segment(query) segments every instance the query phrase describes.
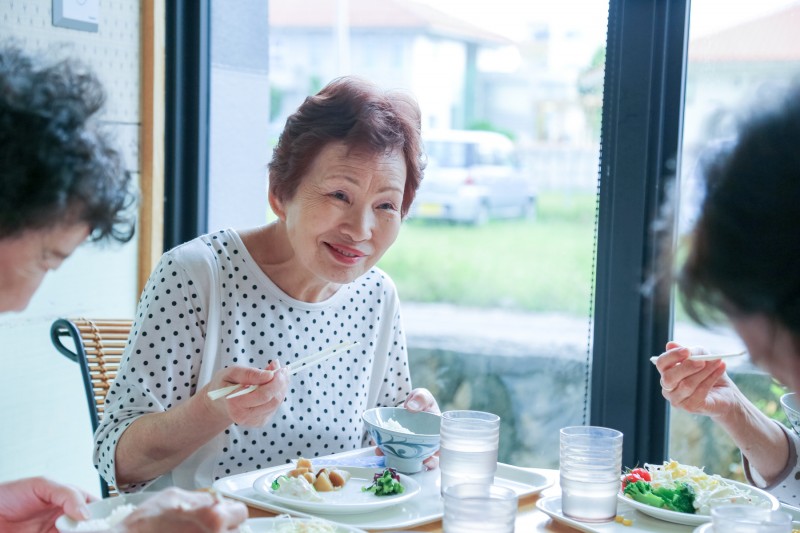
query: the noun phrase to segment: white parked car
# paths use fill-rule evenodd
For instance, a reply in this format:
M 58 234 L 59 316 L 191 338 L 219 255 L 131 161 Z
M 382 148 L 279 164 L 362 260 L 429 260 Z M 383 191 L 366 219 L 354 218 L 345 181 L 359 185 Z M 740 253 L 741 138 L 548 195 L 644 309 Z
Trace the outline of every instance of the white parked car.
M 507 137 L 496 132 L 459 130 L 423 130 L 423 140 L 428 160 L 423 179 L 410 212 L 410 218 L 448 221 L 480 225 L 492 218 L 534 218 L 536 211 L 536 196 L 531 179 L 521 171 L 513 142 Z

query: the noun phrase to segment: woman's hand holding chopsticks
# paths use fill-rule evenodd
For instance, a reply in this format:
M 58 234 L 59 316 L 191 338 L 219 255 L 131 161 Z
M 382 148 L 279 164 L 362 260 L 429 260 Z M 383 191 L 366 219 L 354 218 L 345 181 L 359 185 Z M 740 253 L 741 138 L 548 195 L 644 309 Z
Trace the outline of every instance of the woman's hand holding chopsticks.
M 287 370 L 281 367 L 279 362 L 273 361 L 264 370 L 256 368 L 244 367 L 231 367 L 219 372 L 205 388 L 201 391 L 203 396 L 207 401 L 208 408 L 216 412 L 223 413 L 235 424 L 250 427 L 258 427 L 263 425 L 275 412 L 284 400 L 288 389 L 289 377 Z M 224 401 L 215 401 L 207 396 L 206 392 L 220 389 L 235 384 L 244 384 L 257 386 L 247 394 L 229 398 Z

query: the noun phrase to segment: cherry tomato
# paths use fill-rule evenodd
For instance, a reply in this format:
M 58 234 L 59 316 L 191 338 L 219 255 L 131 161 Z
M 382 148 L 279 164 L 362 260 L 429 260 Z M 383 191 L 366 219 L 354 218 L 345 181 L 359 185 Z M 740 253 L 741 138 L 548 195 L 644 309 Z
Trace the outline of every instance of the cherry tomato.
M 644 481 L 648 482 L 652 480 L 649 472 L 645 469 L 641 468 L 634 468 L 622 476 L 622 489 L 624 490 L 625 486 L 629 483 L 633 483 L 639 481 Z

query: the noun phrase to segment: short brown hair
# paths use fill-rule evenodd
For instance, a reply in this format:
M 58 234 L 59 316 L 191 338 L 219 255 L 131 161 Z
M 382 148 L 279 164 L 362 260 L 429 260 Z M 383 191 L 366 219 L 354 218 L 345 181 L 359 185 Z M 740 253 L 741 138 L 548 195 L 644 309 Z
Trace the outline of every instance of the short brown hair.
M 421 116 L 418 104 L 410 94 L 397 90 L 384 90 L 362 78 L 348 76 L 335 79 L 314 96 L 309 96 L 287 120 L 274 151 L 269 167 L 269 191 L 282 200 L 292 199 L 304 174 L 320 152 L 329 142 L 341 141 L 352 148 L 366 149 L 376 153 L 402 149 L 407 169 L 401 212 L 403 218 L 407 214 L 421 180 L 424 168 L 423 154 L 420 134 Z

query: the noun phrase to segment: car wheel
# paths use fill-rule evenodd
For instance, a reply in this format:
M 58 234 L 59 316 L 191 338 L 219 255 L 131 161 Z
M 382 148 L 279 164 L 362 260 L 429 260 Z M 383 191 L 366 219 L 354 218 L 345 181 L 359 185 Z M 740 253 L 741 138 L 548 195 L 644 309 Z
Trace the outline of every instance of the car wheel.
M 522 206 L 521 217 L 526 220 L 535 220 L 537 213 L 537 204 L 535 198 L 529 198 L 526 203 Z
M 488 204 L 484 201 L 479 204 L 475 212 L 474 216 L 472 220 L 472 225 L 476 226 L 480 226 L 484 225 L 488 222 L 490 217 L 489 208 Z

